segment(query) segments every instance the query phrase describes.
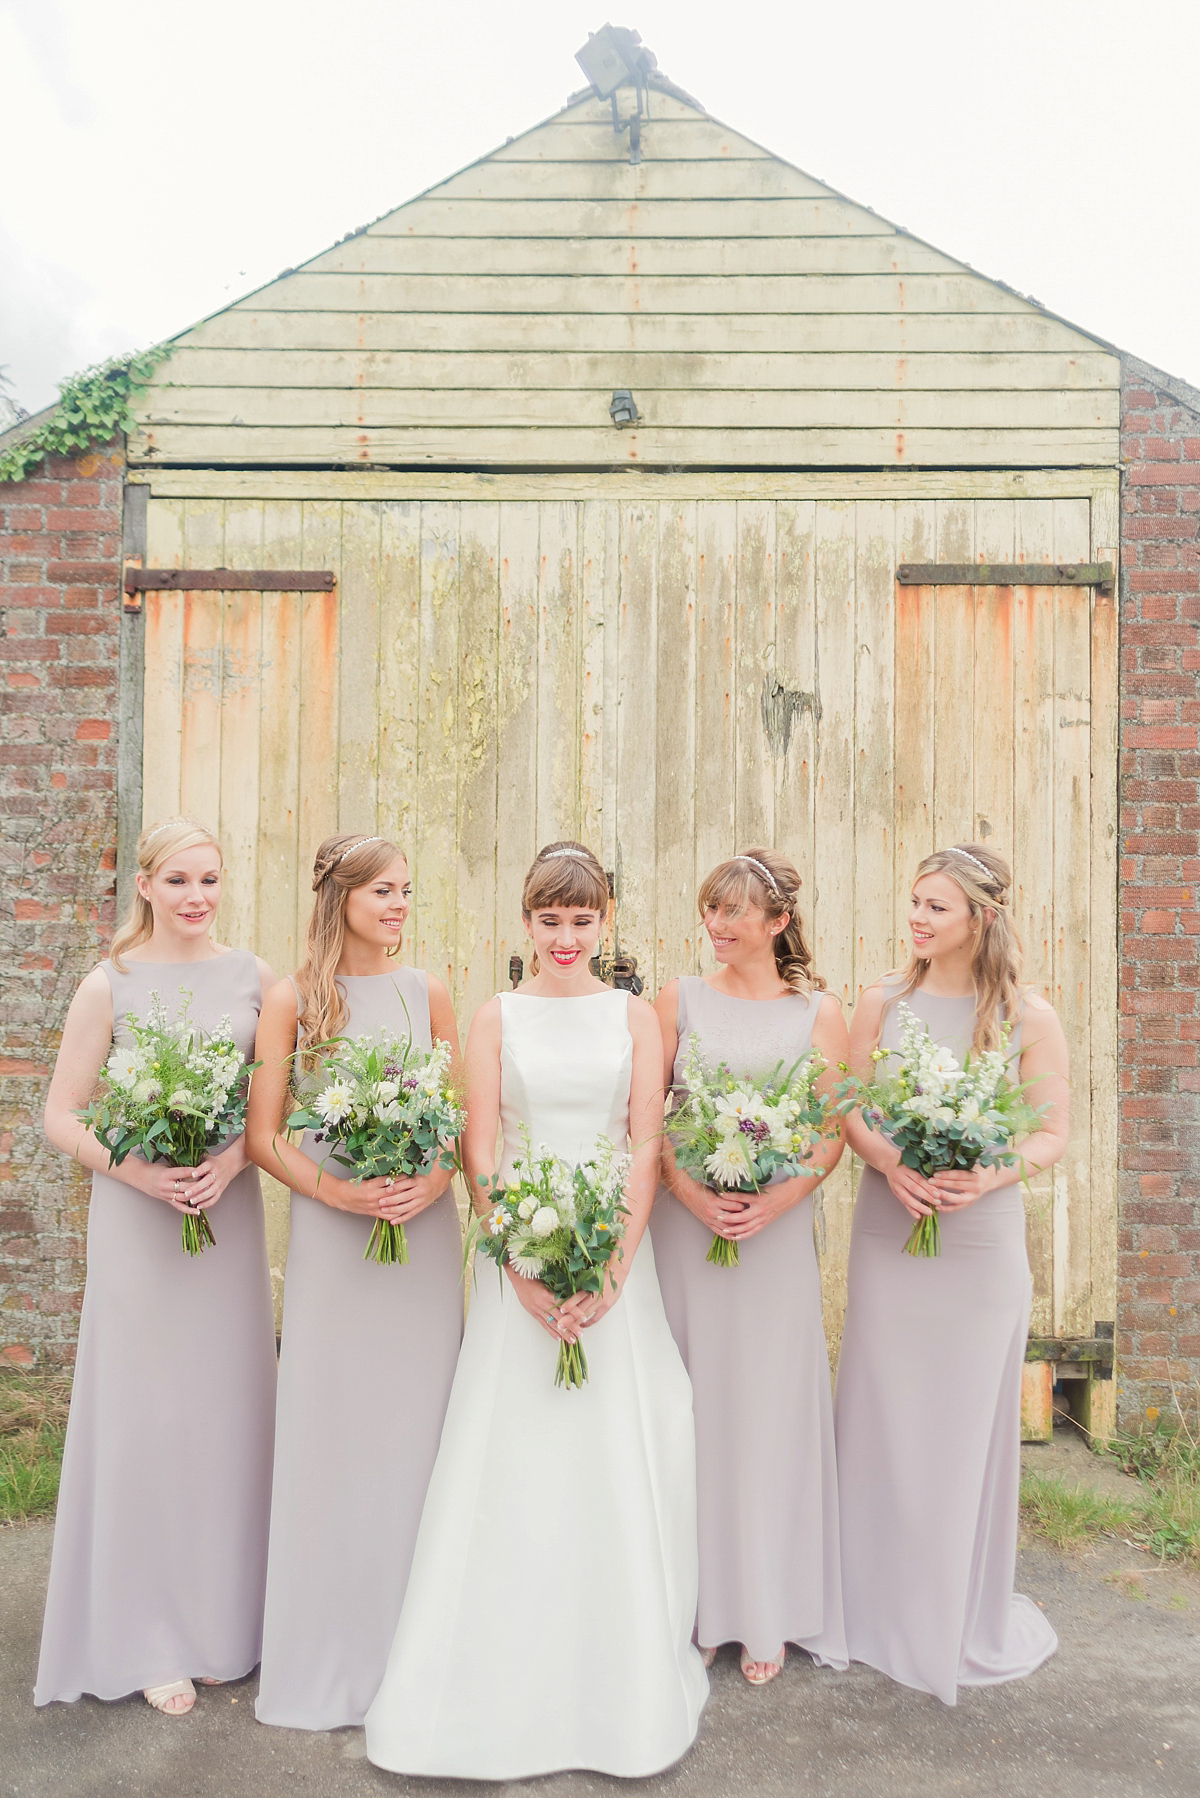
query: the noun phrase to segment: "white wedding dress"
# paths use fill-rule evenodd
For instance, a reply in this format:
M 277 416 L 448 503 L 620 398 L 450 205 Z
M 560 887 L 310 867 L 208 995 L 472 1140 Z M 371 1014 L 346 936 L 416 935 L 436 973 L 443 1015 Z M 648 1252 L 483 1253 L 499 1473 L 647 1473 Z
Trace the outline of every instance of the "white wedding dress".
M 556 1344 L 522 1307 L 492 1262 L 479 1257 L 462 1351 L 421 1522 L 406 1596 L 383 1682 L 366 1716 L 367 1754 L 379 1767 L 406 1774 L 509 1781 L 573 1768 L 631 1777 L 653 1775 L 680 1758 L 696 1737 L 708 1679 L 691 1639 L 697 1603 L 695 1453 L 690 1384 L 666 1320 L 647 1231 L 615 1307 L 583 1334 L 590 1378 L 580 1391 L 555 1387 Z M 626 993 L 606 990 L 574 999 L 502 993 L 502 1176 L 521 1151 L 521 1126 L 567 1161 L 580 1161 L 602 1132 L 625 1148 L 632 1053 Z

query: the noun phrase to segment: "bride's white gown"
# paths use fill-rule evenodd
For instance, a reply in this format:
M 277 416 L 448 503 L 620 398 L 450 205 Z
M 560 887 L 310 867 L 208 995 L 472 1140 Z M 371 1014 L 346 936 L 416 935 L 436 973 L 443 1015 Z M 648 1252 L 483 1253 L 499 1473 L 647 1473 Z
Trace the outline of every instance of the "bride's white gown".
M 677 1761 L 695 1739 L 708 1680 L 691 1638 L 698 1600 L 694 1435 L 690 1383 L 666 1321 L 647 1231 L 615 1307 L 584 1334 L 590 1379 L 580 1391 L 554 1387 L 556 1345 L 521 1306 L 490 1261 L 479 1260 L 462 1351 L 418 1535 L 405 1601 L 382 1685 L 366 1717 L 367 1754 L 382 1768 L 408 1774 L 510 1780 L 572 1768 L 645 1777 Z M 570 1162 L 578 1161 L 604 1132 L 623 1148 L 627 1139 L 632 1050 L 626 993 L 609 990 L 573 999 L 502 993 L 501 1111 L 504 1137 L 503 1176 L 521 1150 L 520 1128 Z M 386 1551 L 386 1494 L 380 1546 Z

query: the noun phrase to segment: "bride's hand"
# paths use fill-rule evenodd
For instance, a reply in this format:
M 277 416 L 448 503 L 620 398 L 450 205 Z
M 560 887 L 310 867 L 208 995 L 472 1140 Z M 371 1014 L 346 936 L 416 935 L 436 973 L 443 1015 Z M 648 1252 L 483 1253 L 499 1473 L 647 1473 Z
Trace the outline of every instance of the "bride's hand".
M 563 1306 L 559 1305 L 554 1296 L 544 1284 L 516 1273 L 506 1265 L 504 1270 L 511 1286 L 522 1306 L 557 1343 L 576 1341 L 579 1331 L 579 1323 L 575 1315 L 575 1308 L 581 1295 L 577 1295 Z

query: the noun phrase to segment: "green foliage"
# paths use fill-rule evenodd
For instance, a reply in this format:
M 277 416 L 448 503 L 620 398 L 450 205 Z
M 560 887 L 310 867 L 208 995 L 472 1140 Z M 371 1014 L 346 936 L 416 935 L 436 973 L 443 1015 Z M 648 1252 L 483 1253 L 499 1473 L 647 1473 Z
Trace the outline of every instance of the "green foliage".
M 1132 1534 L 1138 1513 L 1132 1504 L 1110 1498 L 1082 1485 L 1069 1485 L 1060 1478 L 1026 1472 L 1021 1479 L 1021 1509 L 1026 1522 L 1038 1534 L 1060 1549 L 1073 1548 L 1107 1533 Z
M 1134 1475 L 1146 1490 L 1145 1504 L 1136 1537 L 1161 1558 L 1200 1561 L 1200 1444 L 1181 1413 L 1174 1421 L 1160 1416 L 1151 1432 L 1116 1437 L 1110 1451 L 1126 1473 Z
M 0 1522 L 15 1522 L 53 1513 L 58 1490 L 71 1378 L 57 1373 L 3 1371 L 0 1375 Z
M 116 357 L 86 369 L 59 384 L 60 399 L 47 420 L 0 455 L 0 482 L 22 480 L 49 454 L 73 454 L 109 443 L 116 434 L 133 428 L 132 400 L 147 386 L 156 367 L 169 355 L 168 348 L 156 347 L 140 353 Z

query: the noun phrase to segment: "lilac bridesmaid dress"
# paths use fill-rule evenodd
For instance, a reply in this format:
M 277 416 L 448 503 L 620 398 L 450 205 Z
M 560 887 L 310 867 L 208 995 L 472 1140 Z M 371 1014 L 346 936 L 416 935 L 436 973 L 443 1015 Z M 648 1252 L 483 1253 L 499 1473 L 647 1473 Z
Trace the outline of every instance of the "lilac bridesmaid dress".
M 847 1666 L 842 1605 L 831 1384 L 810 1196 L 739 1247 L 740 1266 L 726 1269 L 706 1263 L 713 1233 L 665 1188 L 659 1190 L 650 1225 L 667 1316 L 692 1382 L 696 1427 L 700 1561 L 698 1641 L 706 1646 L 739 1641 L 754 1660 L 772 1661 L 784 1642 L 796 1643 L 824 1665 Z M 678 1036 L 675 1079 L 681 1085 L 689 1035 L 697 1032 L 706 1062 L 746 1074 L 767 1074 L 780 1060 L 789 1065 L 809 1050 L 822 993 L 758 1002 L 729 997 L 696 976 L 678 982 Z
M 402 1603 L 425 1494 L 435 1460 L 463 1332 L 462 1240 L 453 1193 L 449 1190 L 405 1227 L 411 1260 L 405 1265 L 383 1265 L 363 1259 L 374 1221 L 293 1192 L 285 1290 L 266 1606 L 257 1719 L 264 1723 L 316 1731 L 361 1724 L 383 1674 Z M 341 978 L 349 1011 L 345 1035 L 407 1034 L 423 1050 L 431 1046 L 426 976 L 400 966 L 392 974 Z M 308 1135 L 302 1147 L 318 1161 L 328 1150 Z
M 251 1165 L 234 1178 L 209 1214 L 217 1241 L 194 1259 L 182 1250 L 179 1213 L 106 1174 L 94 1173 L 88 1227 L 88 1266 L 35 1698 L 38 1705 L 90 1694 L 107 1700 L 188 1677 L 239 1679 L 259 1660 L 268 1527 L 276 1369 L 273 1311 L 258 1171 Z M 121 1041 L 127 1012 L 145 1021 L 155 992 L 173 1017 L 187 995 L 191 1020 L 210 1031 L 227 1015 L 244 1056 L 252 1055 L 261 1000 L 255 956 L 236 949 L 195 964 L 130 962 L 123 973 L 103 963 L 113 990 L 114 1040 Z
M 1058 1641 L 1048 1620 L 1028 1598 L 1013 1592 L 1018 1521 L 1020 1387 L 1032 1298 L 1021 1187 L 1007 1184 L 941 1221 L 942 1253 L 924 1260 L 902 1252 L 913 1222 L 878 1171 L 865 1168 L 856 1200 L 848 1274 L 848 1304 L 837 1379 L 836 1415 L 846 1629 L 850 1656 L 954 1705 L 958 1686 L 994 1684 L 1029 1674 L 1054 1652 Z M 970 1048 L 975 1000 L 933 997 L 917 989 L 904 1002 L 959 1058 Z M 898 1005 L 885 1009 L 881 1046 L 899 1047 Z M 1019 1050 L 1019 1024 L 1009 1046 Z

